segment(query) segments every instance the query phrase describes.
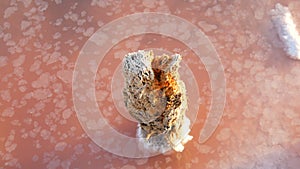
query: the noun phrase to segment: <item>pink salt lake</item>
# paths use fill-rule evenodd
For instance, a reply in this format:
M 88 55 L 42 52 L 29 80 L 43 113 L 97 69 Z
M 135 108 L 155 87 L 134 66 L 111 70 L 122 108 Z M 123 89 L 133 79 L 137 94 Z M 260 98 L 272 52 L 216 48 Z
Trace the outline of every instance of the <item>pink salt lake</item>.
M 289 59 L 281 48 L 282 45 L 271 22 L 269 12 L 278 2 L 288 6 L 300 31 L 300 0 L 276 0 L 250 1 L 234 0 L 204 1 L 190 0 L 159 1 L 143 0 L 129 1 L 95 0 L 74 2 L 58 0 L 45 1 L 41 0 L 30 1 L 7 0 L 0 3 L 1 18 L 0 25 L 0 169 L 35 168 L 44 168 L 55 169 L 64 168 L 109 169 L 113 168 L 130 169 L 144 168 L 149 169 L 177 169 L 182 168 L 199 169 L 299 169 L 300 162 L 300 62 Z M 122 101 L 122 79 L 120 64 L 124 55 L 137 50 L 151 48 L 180 54 L 184 57 L 180 71 L 181 77 L 186 83 L 188 95 L 190 97 L 188 114 L 193 122 L 191 133 L 195 138 L 186 144 L 185 149 L 182 153 L 159 154 L 148 158 L 130 158 L 117 155 L 100 146 L 87 133 L 82 126 L 74 107 L 74 96 L 73 75 L 81 50 L 89 39 L 101 28 L 116 19 L 139 12 L 155 12 L 172 14 L 184 19 L 198 27 L 208 38 L 217 52 L 224 69 L 226 81 L 226 100 L 222 118 L 214 133 L 203 144 L 198 141 L 200 132 L 208 118 L 212 95 L 211 78 L 204 64 L 190 48 L 176 39 L 156 34 L 147 34 L 131 36 L 118 43 L 106 53 L 101 63 L 96 66 L 95 92 L 98 108 L 109 125 L 122 135 L 134 138 L 136 131 L 136 123 L 127 113 Z M 114 146 L 116 140 L 105 135 L 100 138 Z M 92 128 L 100 124 L 88 124 Z M 94 49 L 96 46 L 85 46 Z M 83 100 L 89 98 L 79 97 Z

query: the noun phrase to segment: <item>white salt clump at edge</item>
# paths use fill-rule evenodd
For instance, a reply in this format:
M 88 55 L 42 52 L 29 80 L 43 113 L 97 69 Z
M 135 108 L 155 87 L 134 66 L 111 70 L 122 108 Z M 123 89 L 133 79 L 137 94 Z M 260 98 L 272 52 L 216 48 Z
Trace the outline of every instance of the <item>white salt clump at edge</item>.
M 277 3 L 275 7 L 275 9 L 271 10 L 272 20 L 277 30 L 279 37 L 284 44 L 284 49 L 289 56 L 293 59 L 295 59 L 300 60 L 300 36 L 296 28 L 296 26 L 293 20 L 291 13 L 288 8 L 281 5 L 282 4 Z

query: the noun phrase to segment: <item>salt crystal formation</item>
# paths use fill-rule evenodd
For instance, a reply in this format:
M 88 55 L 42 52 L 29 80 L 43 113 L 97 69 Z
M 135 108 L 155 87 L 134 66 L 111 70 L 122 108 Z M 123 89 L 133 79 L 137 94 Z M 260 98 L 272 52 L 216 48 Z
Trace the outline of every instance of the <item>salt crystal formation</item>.
M 182 153 L 185 143 L 193 138 L 189 135 L 190 129 L 190 120 L 186 117 L 185 113 L 187 109 L 187 101 L 185 87 L 184 83 L 179 78 L 178 70 L 181 59 L 181 55 L 177 54 L 170 56 L 166 55 L 158 56 L 154 56 L 153 52 L 141 50 L 137 52 L 127 54 L 123 61 L 123 72 L 125 79 L 125 86 L 123 93 L 126 106 L 129 112 L 138 122 L 137 137 L 141 140 L 141 145 L 151 151 L 165 152 L 171 149 Z
M 281 5 L 282 4 L 277 3 L 275 7 L 276 8 L 271 11 L 272 19 L 272 20 L 277 30 L 279 36 L 281 40 L 284 44 L 286 53 L 293 59 L 297 59 L 300 60 L 300 37 L 298 32 L 297 31 L 296 26 L 293 20 L 291 13 L 288 8 Z

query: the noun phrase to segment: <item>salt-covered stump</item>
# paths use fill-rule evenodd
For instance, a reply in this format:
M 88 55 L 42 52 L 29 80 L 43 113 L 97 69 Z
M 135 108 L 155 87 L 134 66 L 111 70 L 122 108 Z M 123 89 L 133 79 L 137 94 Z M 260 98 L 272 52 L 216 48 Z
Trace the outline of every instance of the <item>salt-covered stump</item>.
M 185 113 L 187 110 L 187 100 L 186 91 L 184 83 L 180 80 L 178 71 L 180 62 L 182 58 L 178 53 L 171 56 L 166 55 L 156 56 L 150 51 L 139 50 L 139 51 L 127 54 L 123 60 L 123 74 L 125 78 L 125 86 L 123 92 L 125 104 L 131 116 L 135 118 L 138 122 L 137 136 L 140 140 L 142 146 L 152 151 L 166 152 L 172 148 L 176 151 L 183 151 L 185 143 L 193 138 L 189 135 L 190 129 L 190 120 L 186 117 Z

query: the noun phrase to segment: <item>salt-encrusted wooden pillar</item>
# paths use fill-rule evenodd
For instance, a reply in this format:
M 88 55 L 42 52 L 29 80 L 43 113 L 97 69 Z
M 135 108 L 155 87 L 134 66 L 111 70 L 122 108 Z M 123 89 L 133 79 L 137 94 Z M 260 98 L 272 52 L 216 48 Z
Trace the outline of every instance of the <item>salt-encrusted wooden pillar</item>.
M 178 68 L 182 57 L 178 54 L 170 56 L 167 55 L 155 56 L 152 51 L 141 51 L 127 54 L 123 61 L 123 74 L 125 78 L 125 87 L 123 91 L 125 104 L 129 112 L 138 122 L 138 126 L 137 137 L 139 137 L 143 146 L 155 151 L 165 152 L 171 148 L 177 151 L 183 151 L 186 142 L 192 139 L 192 136 L 188 135 L 190 131 L 190 121 L 185 114 L 187 110 L 187 103 L 186 90 L 183 81 L 179 80 Z

